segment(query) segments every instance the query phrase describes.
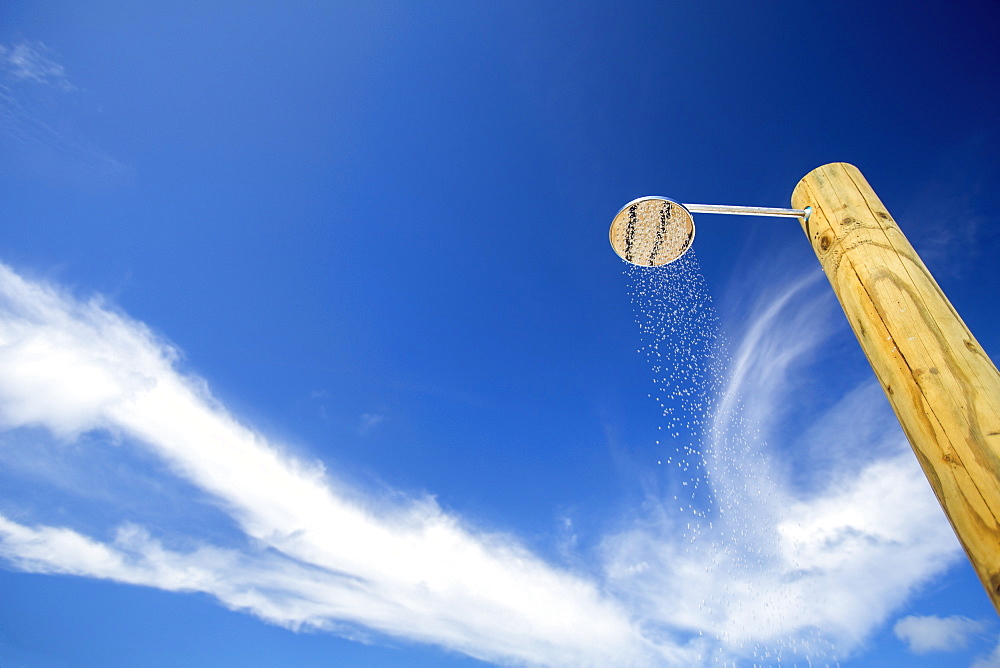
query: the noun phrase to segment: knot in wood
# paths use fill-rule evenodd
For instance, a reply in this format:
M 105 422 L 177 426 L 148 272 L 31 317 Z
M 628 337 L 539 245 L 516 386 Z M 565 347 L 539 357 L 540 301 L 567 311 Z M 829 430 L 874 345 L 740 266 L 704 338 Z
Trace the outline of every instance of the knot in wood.
M 820 238 L 819 246 L 822 251 L 827 251 L 830 247 L 832 242 L 829 236 L 825 235 Z

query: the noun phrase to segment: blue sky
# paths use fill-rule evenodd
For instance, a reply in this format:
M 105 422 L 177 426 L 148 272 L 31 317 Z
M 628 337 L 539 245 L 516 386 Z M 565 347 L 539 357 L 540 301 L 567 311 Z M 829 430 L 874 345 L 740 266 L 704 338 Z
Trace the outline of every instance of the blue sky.
M 606 241 L 611 217 L 627 200 L 654 193 L 686 202 L 786 206 L 798 178 L 827 161 L 851 161 L 865 174 L 988 353 L 1000 358 L 995 184 L 999 181 L 997 7 L 891 3 L 397 3 L 11 3 L 0 10 L 0 663 L 6 665 L 571 665 L 826 664 L 984 665 L 1000 659 L 1000 625 L 927 486 L 796 222 L 699 215 L 695 251 L 682 264 L 654 274 L 627 272 Z

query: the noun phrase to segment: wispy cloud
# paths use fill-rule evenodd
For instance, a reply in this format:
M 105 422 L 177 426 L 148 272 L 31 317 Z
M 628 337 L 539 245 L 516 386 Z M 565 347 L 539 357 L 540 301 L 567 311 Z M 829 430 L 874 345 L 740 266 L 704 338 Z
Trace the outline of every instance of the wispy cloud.
M 997 644 L 989 655 L 977 658 L 972 664 L 970 668 L 994 668 L 1000 664 L 1000 642 Z
M 849 654 L 896 610 L 917 586 L 955 561 L 960 549 L 886 405 L 852 422 L 858 403 L 876 396 L 877 386 L 863 381 L 787 439 L 774 406 L 787 406 L 800 372 L 823 344 L 830 304 L 816 299 L 817 279 L 811 274 L 764 295 L 751 310 L 715 406 L 700 472 L 707 502 L 692 505 L 656 496 L 603 540 L 599 561 L 578 572 L 543 561 L 513 535 L 476 529 L 426 496 L 373 494 L 347 482 L 244 425 L 213 398 L 204 381 L 179 371 L 176 349 L 98 299 L 80 300 L 0 266 L 0 429 L 75 445 L 99 437 L 152 456 L 226 514 L 240 531 L 229 543 L 193 532 L 178 537 L 157 526 L 128 520 L 124 505 L 112 523 L 98 527 L 70 514 L 41 517 L 0 504 L 0 556 L 13 567 L 40 573 L 67 573 L 165 589 L 208 593 L 227 606 L 284 626 L 326 629 L 351 637 L 380 633 L 443 646 L 489 661 L 555 665 L 693 665 L 731 658 L 829 657 Z M 846 456 L 806 458 L 790 466 L 782 456 L 802 446 L 807 453 L 822 451 L 844 446 Z M 880 444 L 861 465 L 849 454 L 863 442 Z M 34 456 L 58 457 L 58 448 L 42 448 Z M 831 442 L 828 426 L 839 429 Z
M 39 176 L 86 189 L 101 188 L 121 182 L 130 172 L 125 165 L 76 131 L 71 115 L 80 111 L 77 105 L 81 92 L 70 80 L 64 67 L 55 60 L 56 55 L 42 42 L 23 41 L 12 44 L 0 44 L 0 169 L 12 176 Z
M 0 45 L 0 72 L 3 76 L 16 81 L 29 81 L 39 84 L 55 86 L 67 90 L 75 89 L 67 77 L 64 67 L 49 56 L 54 56 L 49 48 L 40 42 L 23 41 L 12 45 Z
M 985 623 L 962 616 L 951 616 L 947 617 L 910 615 L 902 618 L 894 625 L 893 630 L 897 638 L 906 643 L 910 651 L 917 654 L 933 652 L 949 652 L 966 648 L 972 636 L 984 631 L 986 627 Z
M 925 182 L 906 194 L 896 215 L 904 222 L 908 239 L 937 278 L 966 277 L 975 264 L 973 260 L 983 252 L 985 235 L 992 220 L 991 212 L 984 208 L 995 181 L 997 159 L 990 147 L 995 142 L 993 132 L 976 132 L 955 143 L 936 164 L 930 165 Z
M 358 430 L 361 435 L 365 435 L 369 433 L 386 419 L 385 413 L 369 412 L 361 414 L 359 423 Z
M 612 588 L 650 625 L 712 637 L 711 650 L 717 658 L 742 657 L 767 662 L 796 656 L 831 657 L 851 655 L 921 584 L 959 559 L 960 549 L 875 381 L 865 380 L 841 394 L 840 398 L 819 411 L 801 391 L 820 350 L 831 345 L 829 332 L 837 330 L 832 305 L 819 274 L 812 272 L 762 289 L 745 280 L 742 289 L 760 296 L 741 322 L 742 337 L 732 348 L 726 379 L 716 397 L 714 418 L 704 443 L 705 470 L 696 473 L 708 490 L 704 504 L 688 505 L 683 497 L 649 498 L 642 517 L 605 541 L 608 575 Z M 868 410 L 857 412 L 858 402 L 867 402 Z M 864 443 L 866 456 L 856 457 Z
M 66 440 L 92 429 L 117 432 L 161 458 L 175 473 L 211 495 L 236 521 L 249 542 L 237 550 L 224 550 L 202 542 L 187 552 L 169 551 L 139 527 L 124 525 L 109 543 L 64 526 L 26 525 L 5 517 L 0 524 L 1 551 L 9 562 L 26 570 L 84 575 L 181 591 L 206 591 L 230 607 L 248 610 L 278 624 L 334 628 L 345 625 L 442 645 L 485 659 L 561 665 L 644 663 L 652 659 L 681 661 L 686 653 L 678 647 L 656 647 L 642 636 L 626 611 L 589 579 L 545 564 L 508 535 L 476 531 L 442 510 L 430 497 L 412 498 L 400 503 L 362 495 L 328 475 L 322 466 L 297 459 L 239 422 L 212 398 L 203 382 L 175 370 L 176 353 L 146 328 L 94 300 L 81 302 L 0 267 L 0 421 L 6 429 L 41 427 Z

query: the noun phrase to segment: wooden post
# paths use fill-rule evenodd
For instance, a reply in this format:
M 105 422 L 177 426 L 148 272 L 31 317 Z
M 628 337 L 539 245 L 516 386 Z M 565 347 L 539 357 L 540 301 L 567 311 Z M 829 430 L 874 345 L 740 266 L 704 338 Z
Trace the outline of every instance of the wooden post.
M 858 339 L 938 499 L 995 607 L 1000 613 L 1000 375 L 858 169 L 846 163 L 834 163 L 817 168 L 804 177 L 795 188 L 791 202 L 795 209 L 813 208 L 809 221 L 801 223 Z

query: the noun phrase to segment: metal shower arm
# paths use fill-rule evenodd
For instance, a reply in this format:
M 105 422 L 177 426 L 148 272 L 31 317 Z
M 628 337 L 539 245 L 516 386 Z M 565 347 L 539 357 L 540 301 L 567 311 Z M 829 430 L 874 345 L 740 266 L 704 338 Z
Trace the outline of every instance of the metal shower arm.
M 707 213 L 764 216 L 787 217 L 800 217 L 808 220 L 812 210 L 810 206 L 803 210 L 782 208 L 721 205 L 686 204 L 682 204 L 690 213 Z

